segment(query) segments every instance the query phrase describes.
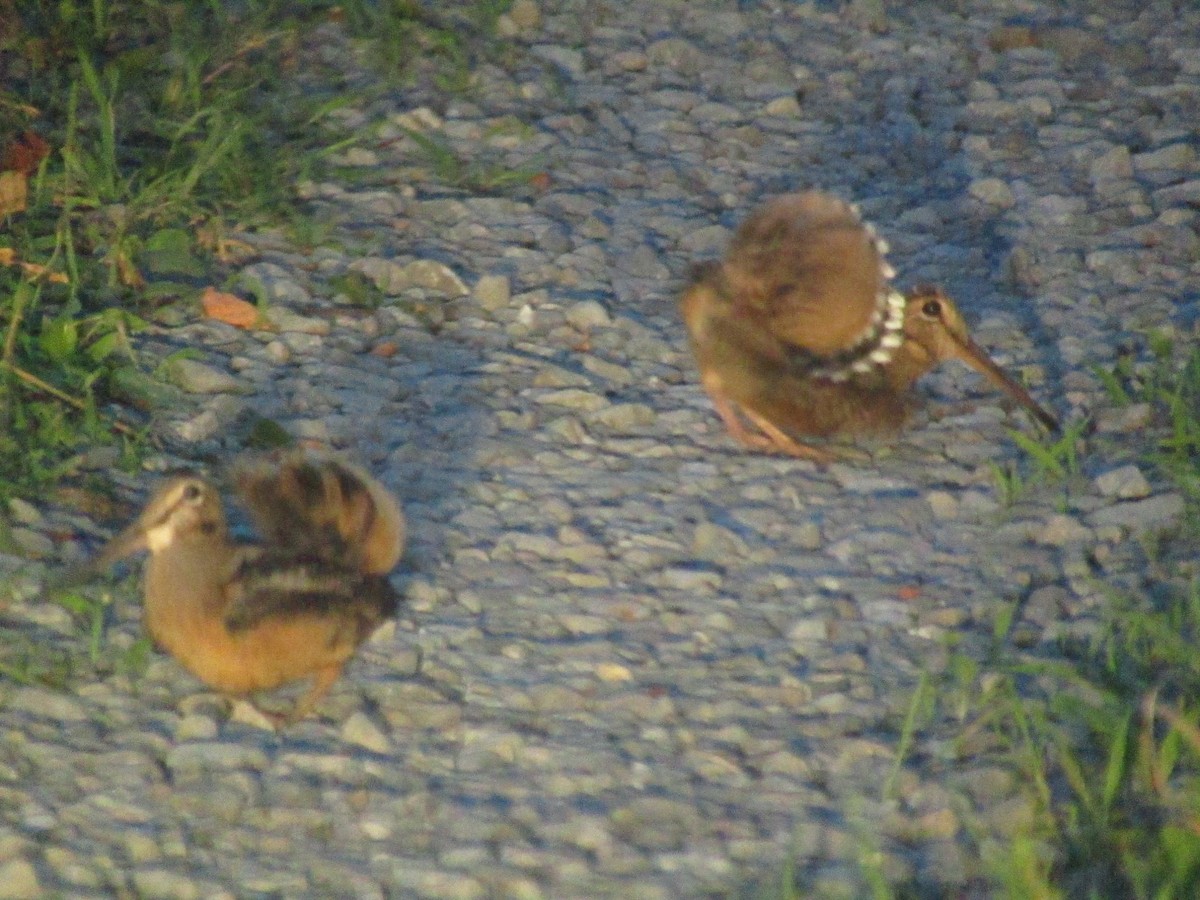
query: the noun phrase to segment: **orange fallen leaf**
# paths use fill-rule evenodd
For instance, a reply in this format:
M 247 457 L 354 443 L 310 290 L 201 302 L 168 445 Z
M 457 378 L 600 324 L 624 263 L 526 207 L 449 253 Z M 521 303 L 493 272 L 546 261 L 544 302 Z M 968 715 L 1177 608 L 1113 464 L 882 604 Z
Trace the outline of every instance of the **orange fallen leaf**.
M 371 354 L 382 358 L 390 358 L 398 352 L 398 345 L 393 341 L 381 341 L 374 346 L 370 351 Z
M 26 131 L 7 145 L 0 160 L 0 171 L 14 171 L 26 176 L 36 171 L 40 163 L 50 152 L 50 145 L 34 131 Z
M 232 294 L 221 292 L 210 286 L 205 288 L 200 300 L 205 316 L 242 328 L 253 328 L 259 325 L 261 317 L 258 308 L 252 304 Z
M 550 174 L 544 171 L 533 174 L 529 179 L 529 183 L 536 191 L 543 192 L 549 190 L 552 185 L 552 180 Z
M 908 585 L 898 588 L 898 596 L 900 600 L 907 601 L 911 601 L 916 599 L 921 596 L 922 592 L 921 587 L 914 585 Z

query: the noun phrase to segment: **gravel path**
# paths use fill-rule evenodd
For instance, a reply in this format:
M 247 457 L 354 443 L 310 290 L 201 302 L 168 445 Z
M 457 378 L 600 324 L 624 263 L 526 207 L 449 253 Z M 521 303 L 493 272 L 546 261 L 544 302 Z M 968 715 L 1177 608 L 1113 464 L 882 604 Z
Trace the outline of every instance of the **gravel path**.
M 247 333 L 190 314 L 141 336 L 148 362 L 186 346 L 202 352 L 172 375 L 188 393 L 158 423 L 174 457 L 227 459 L 257 414 L 357 455 L 401 496 L 414 533 L 398 582 L 410 601 L 398 625 L 375 637 L 315 717 L 278 737 L 237 721 L 172 660 L 155 655 L 145 676 L 105 673 L 63 692 L 5 684 L 0 692 L 0 897 L 698 897 L 736 894 L 777 876 L 788 857 L 812 896 L 861 896 L 860 855 L 929 895 L 983 896 L 974 841 L 1009 828 L 1028 812 L 1012 776 L 985 764 L 920 755 L 898 774 L 898 799 L 882 799 L 905 710 L 921 671 L 938 669 L 952 643 L 983 647 L 999 603 L 1022 597 L 1025 639 L 1051 653 L 1058 635 L 1093 628 L 1100 599 L 1091 571 L 1136 578 L 1139 534 L 1171 526 L 1183 504 L 1133 463 L 1140 411 L 1110 408 L 1094 374 L 1150 325 L 1194 336 L 1199 268 L 1200 10 L 1185 4 L 981 2 L 896 3 L 884 34 L 826 3 L 520 0 L 505 22 L 506 66 L 482 65 L 478 89 L 451 101 L 417 87 L 345 116 L 337 136 L 364 128 L 375 137 L 344 156 L 341 180 L 301 186 L 325 232 L 312 250 L 273 235 L 242 235 L 258 251 L 239 274 L 269 295 L 278 331 Z M 746 453 L 729 441 L 698 385 L 674 299 L 690 262 L 720 252 L 737 222 L 763 197 L 814 185 L 856 200 L 889 240 L 901 283 L 939 281 L 958 299 L 980 342 L 1064 419 L 1097 418 L 1083 479 L 1003 507 L 991 466 L 1019 458 L 1008 428 L 1030 429 L 968 370 L 950 366 L 924 380 L 929 409 L 897 443 L 869 448 L 871 460 L 828 467 Z M 25 558 L 0 557 L 14 587 L 4 620 L 58 646 L 82 640 L 64 612 L 38 597 L 43 572 L 93 549 L 101 531 L 76 515 L 19 502 L 11 510 Z M 405 127 L 445 140 L 478 176 L 524 166 L 545 175 L 490 196 L 441 186 Z M 110 639 L 127 646 L 141 633 L 132 579 L 116 589 Z M 337 292 L 350 272 L 375 282 L 389 298 L 377 311 L 353 306 Z M 332 28 L 316 53 L 352 66 L 352 50 Z M 124 477 L 131 501 L 141 501 L 151 479 Z

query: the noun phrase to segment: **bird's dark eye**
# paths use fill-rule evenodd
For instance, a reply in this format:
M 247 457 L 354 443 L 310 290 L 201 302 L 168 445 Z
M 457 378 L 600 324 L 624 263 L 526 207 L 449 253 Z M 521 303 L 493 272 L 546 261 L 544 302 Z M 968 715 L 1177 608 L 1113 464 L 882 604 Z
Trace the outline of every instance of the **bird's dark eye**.
M 941 303 L 937 300 L 927 300 L 922 307 L 922 313 L 929 318 L 940 318 L 942 311 Z
M 200 497 L 202 492 L 199 486 L 193 483 L 189 483 L 186 487 L 183 496 L 186 501 L 192 502 L 198 500 Z

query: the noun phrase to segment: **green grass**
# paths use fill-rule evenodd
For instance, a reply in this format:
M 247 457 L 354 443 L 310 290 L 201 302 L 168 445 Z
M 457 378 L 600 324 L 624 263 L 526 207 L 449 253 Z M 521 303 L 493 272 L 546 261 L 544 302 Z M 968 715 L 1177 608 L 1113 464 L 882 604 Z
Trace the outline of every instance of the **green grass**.
M 511 168 L 499 162 L 485 158 L 466 160 L 456 153 L 445 138 L 405 127 L 404 132 L 430 167 L 432 176 L 451 186 L 472 192 L 487 194 L 496 192 L 512 185 L 528 183 L 541 169 L 535 165 Z
M 1009 429 L 1009 434 L 1023 455 L 1019 461 L 988 462 L 1002 505 L 1010 508 L 1034 489 L 1062 485 L 1065 491 L 1068 480 L 1080 473 L 1079 453 L 1090 425 L 1086 419 L 1080 419 L 1067 424 L 1058 436 L 1043 434 L 1035 437 L 1015 429 Z
M 25 209 L 8 211 L 0 235 L 0 497 L 35 494 L 75 472 L 80 454 L 93 446 L 116 444 L 132 465 L 146 443 L 140 422 L 119 385 L 133 383 L 128 370 L 142 368 L 130 340 L 163 305 L 193 301 L 203 283 L 224 284 L 226 236 L 236 230 L 281 227 L 303 244 L 316 245 L 329 231 L 296 197 L 295 184 L 322 176 L 339 153 L 371 135 L 345 132 L 331 114 L 423 77 L 452 93 L 469 92 L 474 64 L 502 52 L 494 31 L 507 0 L 481 0 L 438 6 L 403 0 L 323 0 L 301 4 L 277 0 L 236 0 L 230 3 L 168 0 L 0 0 L 0 153 L 29 131 L 38 135 L 50 152 L 27 166 Z M 485 162 L 466 162 L 440 149 L 435 143 L 420 148 L 447 182 L 471 190 L 497 190 L 528 177 Z M 376 66 L 371 76 L 349 84 L 343 71 L 321 66 L 322 28 L 344 28 L 355 50 Z
M 420 79 L 456 93 L 470 92 L 476 63 L 504 51 L 495 39 L 496 20 L 509 3 L 483 0 L 436 5 L 394 0 L 231 0 L 54 0 L 0 0 L 0 155 L 24 147 L 0 187 L 18 182 L 25 193 L 23 204 L 0 199 L 0 539 L 7 533 L 7 498 L 53 499 L 84 510 L 107 491 L 86 463 L 88 451 L 115 447 L 118 466 L 135 471 L 151 442 L 146 413 L 178 401 L 178 392 L 162 381 L 163 359 L 140 357 L 136 337 L 152 322 L 184 322 L 198 315 L 197 296 L 207 284 L 253 293 L 253 284 L 233 282 L 237 232 L 276 229 L 308 247 L 328 240 L 333 226 L 298 197 L 297 184 L 326 177 L 344 150 L 376 138 L 367 128 L 349 132 L 335 112 L 344 107 L 366 108 L 375 99 Z M 93 588 L 51 598 L 69 609 L 78 631 L 74 642 L 36 640 L 8 630 L 0 657 L 0 680 L 66 687 L 82 672 L 138 670 L 150 648 L 146 641 L 122 644 L 110 635 L 107 592 Z M 463 188 L 495 190 L 516 179 L 499 169 L 455 158 L 443 174 Z M 336 29 L 346 34 L 350 51 L 375 67 L 364 74 L 322 61 L 321 52 Z M 378 291 L 349 277 L 329 287 L 368 307 L 383 302 Z M 262 419 L 246 440 L 254 446 L 277 446 L 289 438 L 277 424 Z
M 82 641 L 72 638 L 34 638 L 20 631 L 6 631 L 4 643 L 0 648 L 0 679 L 22 685 L 35 685 L 69 691 L 80 678 L 115 673 L 138 675 L 144 672 L 149 660 L 152 644 L 146 635 L 122 646 L 113 640 L 109 631 L 112 594 L 104 590 L 99 595 L 71 590 L 50 591 L 47 598 L 68 610 Z
M 1139 367 L 1124 359 L 1102 379 L 1115 404 L 1148 403 L 1153 413 L 1151 439 L 1140 449 L 1143 460 L 1185 493 L 1192 515 L 1179 535 L 1161 536 L 1145 589 L 1139 593 L 1097 582 L 1105 599 L 1098 630 L 1087 639 L 1060 640 L 1056 648 L 1027 652 L 1012 642 L 1016 609 L 1003 606 L 996 615 L 993 655 L 977 667 L 960 660 L 941 674 L 935 693 L 941 714 L 962 718 L 962 746 L 990 745 L 986 755 L 1015 773 L 1036 813 L 1031 825 L 999 839 L 994 835 L 976 847 L 996 897 L 1179 898 L 1200 896 L 1200 621 L 1200 577 L 1192 560 L 1200 532 L 1195 528 L 1200 428 L 1200 350 L 1192 350 L 1183 360 L 1167 341 L 1150 339 L 1150 359 Z M 1021 442 L 1042 479 L 1064 478 L 1077 471 L 1076 436 L 1068 432 L 1052 446 Z
M 880 800 L 900 800 L 901 773 L 915 758 L 945 775 L 949 785 L 962 770 L 988 766 L 1010 774 L 1016 795 L 1005 800 L 1029 812 L 999 823 L 964 794 L 954 808 L 975 877 L 972 897 L 1181 900 L 1200 896 L 1200 565 L 1195 563 L 1200 505 L 1200 349 L 1182 351 L 1161 337 L 1150 336 L 1145 361 L 1123 358 L 1112 369 L 1096 373 L 1114 405 L 1147 404 L 1151 426 L 1121 446 L 1112 442 L 1088 446 L 1089 458 L 1108 450 L 1127 460 L 1134 456 L 1187 498 L 1187 515 L 1181 528 L 1131 539 L 1147 556 L 1137 590 L 1092 576 L 1101 601 L 1090 630 L 1030 641 L 1021 624 L 1022 601 L 997 602 L 986 652 L 948 645 L 944 664 L 923 674 L 895 723 L 893 768 L 880 790 Z M 1016 439 L 1024 457 L 1008 477 L 1013 500 L 1030 486 L 1055 487 L 1080 478 L 1085 429 L 1081 424 L 1050 440 Z M 855 876 L 843 895 L 884 898 L 937 896 L 939 888 L 921 880 L 888 881 L 873 850 L 879 837 L 861 834 Z M 771 876 L 755 896 L 783 900 L 816 895 L 801 860 L 791 860 L 781 876 Z M 889 851 L 921 855 L 921 846 L 911 844 Z

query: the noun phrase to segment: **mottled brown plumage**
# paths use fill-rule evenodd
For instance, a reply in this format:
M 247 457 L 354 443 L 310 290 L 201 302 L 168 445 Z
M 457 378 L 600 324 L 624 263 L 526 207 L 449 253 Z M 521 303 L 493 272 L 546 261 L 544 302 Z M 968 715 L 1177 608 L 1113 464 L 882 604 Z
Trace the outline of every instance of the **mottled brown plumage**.
M 218 492 L 209 482 L 194 476 L 173 477 L 155 491 L 142 514 L 98 554 L 82 574 L 91 574 L 134 552 L 149 551 L 144 580 L 144 623 L 155 642 L 203 682 L 224 694 L 241 697 L 311 676 L 311 686 L 287 716 L 273 716 L 275 724 L 292 723 L 307 715 L 330 689 L 357 648 L 384 619 L 394 614 L 399 600 L 385 576 L 403 552 L 404 526 L 398 504 L 372 477 L 337 460 L 291 454 L 275 463 L 259 458 L 242 469 L 242 498 L 260 526 L 265 544 L 236 543 L 230 536 Z
M 341 548 L 342 562 L 368 574 L 387 574 L 399 562 L 406 536 L 406 522 L 397 501 L 380 483 L 357 466 L 331 456 L 303 450 L 290 450 L 279 453 L 247 458 L 236 463 L 233 474 L 236 487 L 266 544 L 307 550 L 320 555 L 325 547 Z
M 724 260 L 696 266 L 679 302 L 705 389 L 731 435 L 746 446 L 821 461 L 832 459 L 830 452 L 798 441 L 796 437 L 890 433 L 901 427 L 915 404 L 913 382 L 940 363 L 954 358 L 975 369 L 1028 410 L 1045 427 L 1057 430 L 1057 423 L 972 340 L 954 303 L 937 288 L 921 287 L 904 296 L 890 286 L 893 271 L 884 258 L 886 247 L 850 206 L 826 194 L 812 192 L 775 198 L 751 214 L 737 230 Z

